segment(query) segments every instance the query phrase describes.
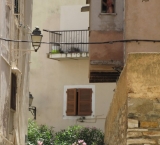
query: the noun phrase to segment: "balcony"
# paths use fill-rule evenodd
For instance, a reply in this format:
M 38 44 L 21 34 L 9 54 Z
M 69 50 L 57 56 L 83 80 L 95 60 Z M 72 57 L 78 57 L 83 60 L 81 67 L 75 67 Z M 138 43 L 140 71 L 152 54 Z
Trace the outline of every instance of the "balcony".
M 49 50 L 48 57 L 49 59 L 60 60 L 74 60 L 87 59 L 89 58 L 88 47 L 89 45 L 87 44 L 89 39 L 89 31 L 87 30 L 71 30 L 57 31 L 53 31 L 45 30 L 43 31 L 49 32 L 49 40 L 51 44 L 49 44 Z

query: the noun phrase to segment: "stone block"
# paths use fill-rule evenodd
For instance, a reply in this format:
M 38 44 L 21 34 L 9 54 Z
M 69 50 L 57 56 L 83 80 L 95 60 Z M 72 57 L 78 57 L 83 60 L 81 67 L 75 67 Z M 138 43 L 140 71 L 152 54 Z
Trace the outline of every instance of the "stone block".
M 147 113 L 153 110 L 153 100 L 146 98 L 130 98 L 132 97 L 128 98 L 128 113 L 131 114 L 131 113 L 136 114 L 146 115 Z
M 140 128 L 158 128 L 159 126 L 158 122 L 140 122 Z
M 127 139 L 127 145 L 133 145 L 136 144 L 134 145 L 141 144 L 156 144 L 156 141 L 152 139 L 148 139 L 140 138 L 138 139 Z
M 138 124 L 138 120 L 132 119 L 128 119 L 128 128 L 138 128 L 139 127 Z
M 141 137 L 142 135 L 142 133 L 140 132 L 128 132 L 127 134 L 127 138 L 132 138 Z
M 127 129 L 127 132 L 144 132 L 149 130 L 147 129 L 138 129 L 134 128 L 136 129 Z
M 147 132 L 143 132 L 143 135 L 153 137 L 158 137 L 159 136 L 160 138 L 160 131 L 151 131 Z
M 154 103 L 154 110 L 160 110 L 160 103 Z

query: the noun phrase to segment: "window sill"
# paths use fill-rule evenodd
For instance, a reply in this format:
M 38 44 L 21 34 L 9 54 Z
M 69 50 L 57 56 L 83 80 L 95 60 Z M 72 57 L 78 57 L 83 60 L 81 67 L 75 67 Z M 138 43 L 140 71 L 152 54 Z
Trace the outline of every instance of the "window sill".
M 72 119 L 76 120 L 80 118 L 81 117 L 83 116 L 68 116 L 67 117 L 65 113 L 63 116 L 63 119 Z M 96 118 L 95 117 L 93 113 L 91 116 L 84 116 L 86 119 Z
M 15 111 L 17 110 L 15 110 L 11 108 L 10 107 L 10 111 L 13 113 L 17 112 Z
M 98 15 L 107 15 L 116 16 L 118 14 L 116 13 L 101 13 Z

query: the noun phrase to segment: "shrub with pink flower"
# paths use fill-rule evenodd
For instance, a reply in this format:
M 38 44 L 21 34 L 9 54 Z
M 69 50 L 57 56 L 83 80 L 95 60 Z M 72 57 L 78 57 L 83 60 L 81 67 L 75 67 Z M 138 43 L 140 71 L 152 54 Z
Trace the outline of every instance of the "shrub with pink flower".
M 43 142 L 41 141 L 37 141 L 37 144 L 39 145 L 43 145 Z
M 71 145 L 88 145 L 83 141 L 85 140 L 78 140 L 78 142 L 75 142 Z

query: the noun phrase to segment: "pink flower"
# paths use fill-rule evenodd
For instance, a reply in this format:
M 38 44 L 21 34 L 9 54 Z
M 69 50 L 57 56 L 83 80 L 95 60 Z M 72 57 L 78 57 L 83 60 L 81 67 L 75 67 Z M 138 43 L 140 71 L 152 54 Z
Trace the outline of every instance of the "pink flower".
M 41 141 L 37 141 L 37 144 L 39 145 L 43 145 L 43 142 Z
M 78 142 L 79 144 L 84 142 L 84 140 L 78 140 Z
M 71 145 L 88 145 L 83 141 L 85 140 L 78 140 L 77 144 L 75 141 L 73 144 Z

